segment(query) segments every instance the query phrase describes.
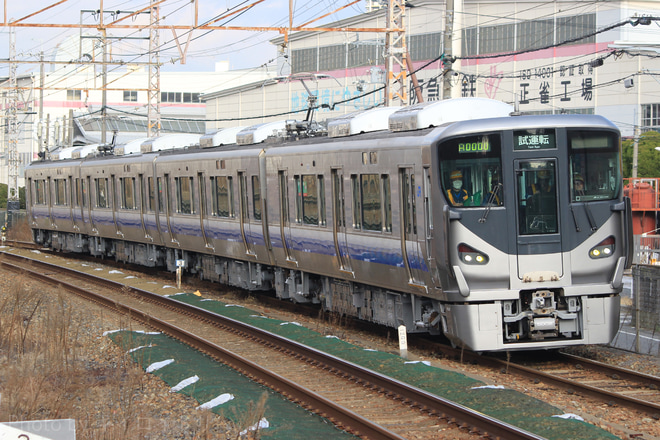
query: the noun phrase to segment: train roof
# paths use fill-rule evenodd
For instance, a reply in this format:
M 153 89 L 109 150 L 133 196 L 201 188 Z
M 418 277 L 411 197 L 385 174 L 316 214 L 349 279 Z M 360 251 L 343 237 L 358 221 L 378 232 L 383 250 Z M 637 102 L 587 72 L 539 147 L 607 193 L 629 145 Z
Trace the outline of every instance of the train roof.
M 283 131 L 287 131 L 287 120 L 254 125 L 250 127 L 231 127 L 201 136 L 188 134 L 170 134 L 144 140 L 140 144 L 140 152 L 152 152 L 164 158 L 172 155 L 201 153 L 200 146 L 206 151 L 221 151 L 232 155 L 236 152 L 288 147 L 288 153 L 308 149 L 319 151 L 328 148 L 350 147 L 365 148 L 365 141 L 368 148 L 406 147 L 405 138 L 429 137 L 414 143 L 415 148 L 429 145 L 440 136 L 452 136 L 477 132 L 502 130 L 531 129 L 542 126 L 547 128 L 588 127 L 606 129 L 618 132 L 618 128 L 606 118 L 596 115 L 533 115 L 511 116 L 513 107 L 502 102 L 481 98 L 459 98 L 450 100 L 423 103 L 407 107 L 379 108 L 364 112 L 358 112 L 329 121 L 329 132 L 333 130 L 344 135 L 333 137 L 312 133 L 310 137 L 282 136 Z M 138 140 L 118 147 L 115 153 L 128 154 L 137 151 L 134 145 Z M 107 160 L 107 155 L 91 156 L 79 155 L 86 161 Z M 72 160 L 69 151 L 65 150 L 56 159 Z M 88 146 L 87 150 L 92 150 L 97 146 Z

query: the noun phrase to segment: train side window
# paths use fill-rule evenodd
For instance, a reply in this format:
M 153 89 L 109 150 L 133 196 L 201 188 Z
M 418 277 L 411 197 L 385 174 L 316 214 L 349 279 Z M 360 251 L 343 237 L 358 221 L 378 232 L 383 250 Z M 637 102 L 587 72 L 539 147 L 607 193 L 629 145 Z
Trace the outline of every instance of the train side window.
M 54 205 L 62 206 L 67 205 L 66 200 L 66 179 L 55 179 L 54 184 L 55 182 L 55 196 Z
M 361 192 L 362 218 L 362 229 L 372 231 L 382 231 L 383 225 L 382 210 L 381 187 L 380 176 L 377 174 L 364 174 L 360 176 Z
M 34 203 L 38 205 L 46 205 L 45 198 L 45 192 L 46 184 L 45 180 L 34 180 L 34 187 L 35 188 L 34 195 Z
M 327 220 L 325 198 L 325 187 L 324 180 L 322 175 L 298 175 L 293 177 L 296 187 L 296 223 L 315 226 L 326 226 Z
M 303 224 L 312 225 L 318 225 L 319 218 L 318 215 L 318 192 L 316 175 L 302 175 L 302 190 L 298 193 L 302 200 L 302 216 Z
M 177 204 L 177 212 L 183 214 L 192 214 L 194 211 L 192 196 L 192 188 L 193 184 L 192 181 L 192 177 L 175 177 L 176 196 Z
M 260 221 L 262 216 L 262 209 L 261 198 L 260 183 L 259 176 L 252 176 L 252 187 L 253 205 L 253 209 L 254 219 Z
M 136 209 L 135 196 L 135 179 L 131 177 L 124 177 L 120 179 L 121 201 L 121 208 L 123 209 L 132 210 Z
M 218 217 L 231 218 L 235 216 L 234 210 L 233 189 L 233 180 L 231 176 L 218 176 L 216 177 L 212 177 L 213 199 L 213 215 Z
M 147 209 L 152 212 L 155 211 L 155 192 L 154 181 L 153 177 L 148 177 L 147 180 L 147 190 L 148 196 L 147 198 L 148 202 Z
M 108 198 L 107 178 L 95 178 L 96 192 L 96 207 L 101 208 L 108 208 L 108 201 L 107 196 Z

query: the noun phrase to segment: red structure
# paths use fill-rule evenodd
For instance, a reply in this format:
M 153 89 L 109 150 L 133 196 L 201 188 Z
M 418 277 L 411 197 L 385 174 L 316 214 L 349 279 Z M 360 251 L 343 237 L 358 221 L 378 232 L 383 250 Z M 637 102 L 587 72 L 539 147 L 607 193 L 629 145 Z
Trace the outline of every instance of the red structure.
M 633 234 L 636 235 L 653 232 L 658 229 L 658 217 L 660 210 L 660 178 L 624 178 L 624 195 L 630 197 L 632 206 L 633 228 Z

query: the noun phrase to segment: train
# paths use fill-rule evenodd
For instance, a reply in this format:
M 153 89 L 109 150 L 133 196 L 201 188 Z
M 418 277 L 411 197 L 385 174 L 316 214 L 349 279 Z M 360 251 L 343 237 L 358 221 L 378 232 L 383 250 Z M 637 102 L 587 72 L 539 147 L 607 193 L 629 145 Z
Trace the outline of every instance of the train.
M 153 148 L 160 142 L 144 141 L 141 147 L 106 149 L 94 156 L 36 160 L 25 169 L 28 218 L 34 242 L 59 251 L 81 253 L 175 271 L 179 267 L 191 275 L 252 291 L 274 292 L 278 299 L 319 305 L 325 310 L 417 334 L 445 335 L 453 345 L 477 352 L 552 349 L 576 345 L 610 343 L 618 330 L 623 273 L 632 263 L 631 201 L 623 195 L 620 132 L 612 122 L 598 115 L 521 115 L 509 104 L 483 98 L 459 98 L 400 107 L 351 113 L 312 130 L 309 121 L 281 121 L 227 129 L 201 136 L 198 143 L 175 147 Z

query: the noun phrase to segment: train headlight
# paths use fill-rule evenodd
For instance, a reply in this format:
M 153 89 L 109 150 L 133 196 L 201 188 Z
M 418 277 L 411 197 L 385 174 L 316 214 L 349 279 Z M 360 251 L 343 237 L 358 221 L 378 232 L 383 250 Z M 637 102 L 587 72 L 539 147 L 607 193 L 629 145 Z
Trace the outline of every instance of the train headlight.
M 463 263 L 467 264 L 480 265 L 486 264 L 489 261 L 488 256 L 476 250 L 469 246 L 464 244 L 459 244 L 458 249 L 459 257 Z
M 589 253 L 590 258 L 594 259 L 605 258 L 610 256 L 614 253 L 615 243 L 614 237 L 611 236 L 601 242 L 590 250 Z

